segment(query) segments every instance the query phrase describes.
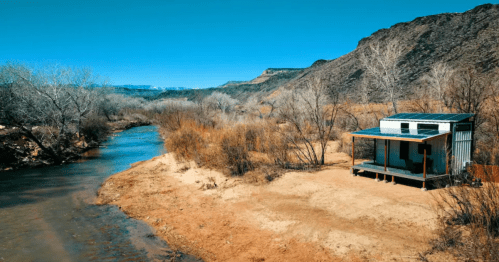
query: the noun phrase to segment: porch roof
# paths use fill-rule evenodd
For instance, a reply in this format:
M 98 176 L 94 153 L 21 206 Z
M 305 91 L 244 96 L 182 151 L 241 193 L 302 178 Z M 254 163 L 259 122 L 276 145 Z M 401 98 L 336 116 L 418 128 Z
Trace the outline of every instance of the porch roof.
M 378 139 L 382 139 L 403 141 L 422 142 L 432 140 L 451 133 L 450 131 L 446 131 L 425 129 L 412 129 L 398 128 L 400 129 L 392 128 L 385 128 L 375 127 L 350 133 L 351 136 L 356 137 Z

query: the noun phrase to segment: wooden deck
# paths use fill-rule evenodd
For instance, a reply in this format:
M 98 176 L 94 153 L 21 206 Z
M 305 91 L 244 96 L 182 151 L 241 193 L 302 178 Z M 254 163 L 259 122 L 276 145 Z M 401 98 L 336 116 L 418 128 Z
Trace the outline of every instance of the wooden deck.
M 361 170 L 379 174 L 388 175 L 396 177 L 400 177 L 424 182 L 427 181 L 436 180 L 445 178 L 449 176 L 448 174 L 427 174 L 425 179 L 423 173 L 412 173 L 411 171 L 398 168 L 391 167 L 387 167 L 385 172 L 384 166 L 375 164 L 373 161 L 367 161 L 360 164 L 355 165 L 351 167 L 351 173 L 355 173 Z

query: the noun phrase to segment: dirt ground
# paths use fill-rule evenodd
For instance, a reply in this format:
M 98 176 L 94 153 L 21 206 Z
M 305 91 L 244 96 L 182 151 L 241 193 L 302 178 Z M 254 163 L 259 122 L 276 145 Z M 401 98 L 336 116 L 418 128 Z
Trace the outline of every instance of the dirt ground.
M 136 163 L 128 170 L 114 175 L 107 180 L 99 191 L 97 204 L 111 204 L 119 206 L 121 210 L 131 217 L 143 220 L 156 229 L 157 235 L 165 239 L 172 247 L 197 256 L 207 261 L 418 261 L 418 253 L 426 250 L 437 219 L 432 211 L 433 196 L 431 192 L 424 192 L 416 187 L 377 182 L 370 178 L 350 176 L 349 169 L 350 157 L 331 148 L 327 156 L 331 165 L 323 170 L 316 172 L 290 172 L 265 185 L 245 184 L 241 178 L 228 178 L 216 171 L 198 168 L 192 163 L 178 163 L 169 153 L 147 161 Z

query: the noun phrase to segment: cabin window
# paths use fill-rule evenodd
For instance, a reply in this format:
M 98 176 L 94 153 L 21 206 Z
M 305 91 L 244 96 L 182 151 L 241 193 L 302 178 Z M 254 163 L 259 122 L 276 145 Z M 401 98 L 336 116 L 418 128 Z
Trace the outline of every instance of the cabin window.
M 418 144 L 418 153 L 420 154 L 424 154 L 424 150 L 426 146 L 426 156 L 431 155 L 431 145 L 427 144 Z
M 463 125 L 457 125 L 456 127 L 456 131 L 471 131 L 471 125 L 467 124 Z
M 407 141 L 400 141 L 400 159 L 405 159 L 405 160 L 409 159 L 409 142 Z
M 417 129 L 420 130 L 418 129 L 433 130 L 437 130 L 439 129 L 439 125 L 437 124 L 417 124 Z
M 409 123 L 401 123 L 401 132 L 404 133 L 409 133 Z

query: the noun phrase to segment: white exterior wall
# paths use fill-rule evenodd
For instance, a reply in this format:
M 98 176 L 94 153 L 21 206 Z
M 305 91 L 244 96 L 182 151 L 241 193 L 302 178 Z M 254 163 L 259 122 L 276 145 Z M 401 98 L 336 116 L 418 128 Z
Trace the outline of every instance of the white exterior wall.
M 433 160 L 433 166 L 434 172 L 439 173 L 445 173 L 446 169 L 446 165 L 445 162 L 446 158 L 445 147 L 445 135 L 443 137 L 426 142 L 431 146 L 432 154 L 426 157 Z M 392 140 L 388 142 L 388 156 L 387 161 L 389 166 L 405 168 L 405 160 L 400 159 L 400 141 Z M 423 154 L 418 154 L 418 145 L 423 143 L 409 142 L 409 159 L 413 160 L 413 162 L 423 162 Z M 376 163 L 382 165 L 384 164 L 384 144 L 385 140 L 381 139 L 377 139 L 376 150 Z
M 380 123 L 380 128 L 399 129 L 401 128 L 401 123 L 409 123 L 409 129 L 412 129 L 417 130 L 417 124 L 435 124 L 439 125 L 439 131 L 450 131 L 450 123 L 434 122 L 420 121 L 420 122 L 400 121 L 391 121 L 381 120 Z

